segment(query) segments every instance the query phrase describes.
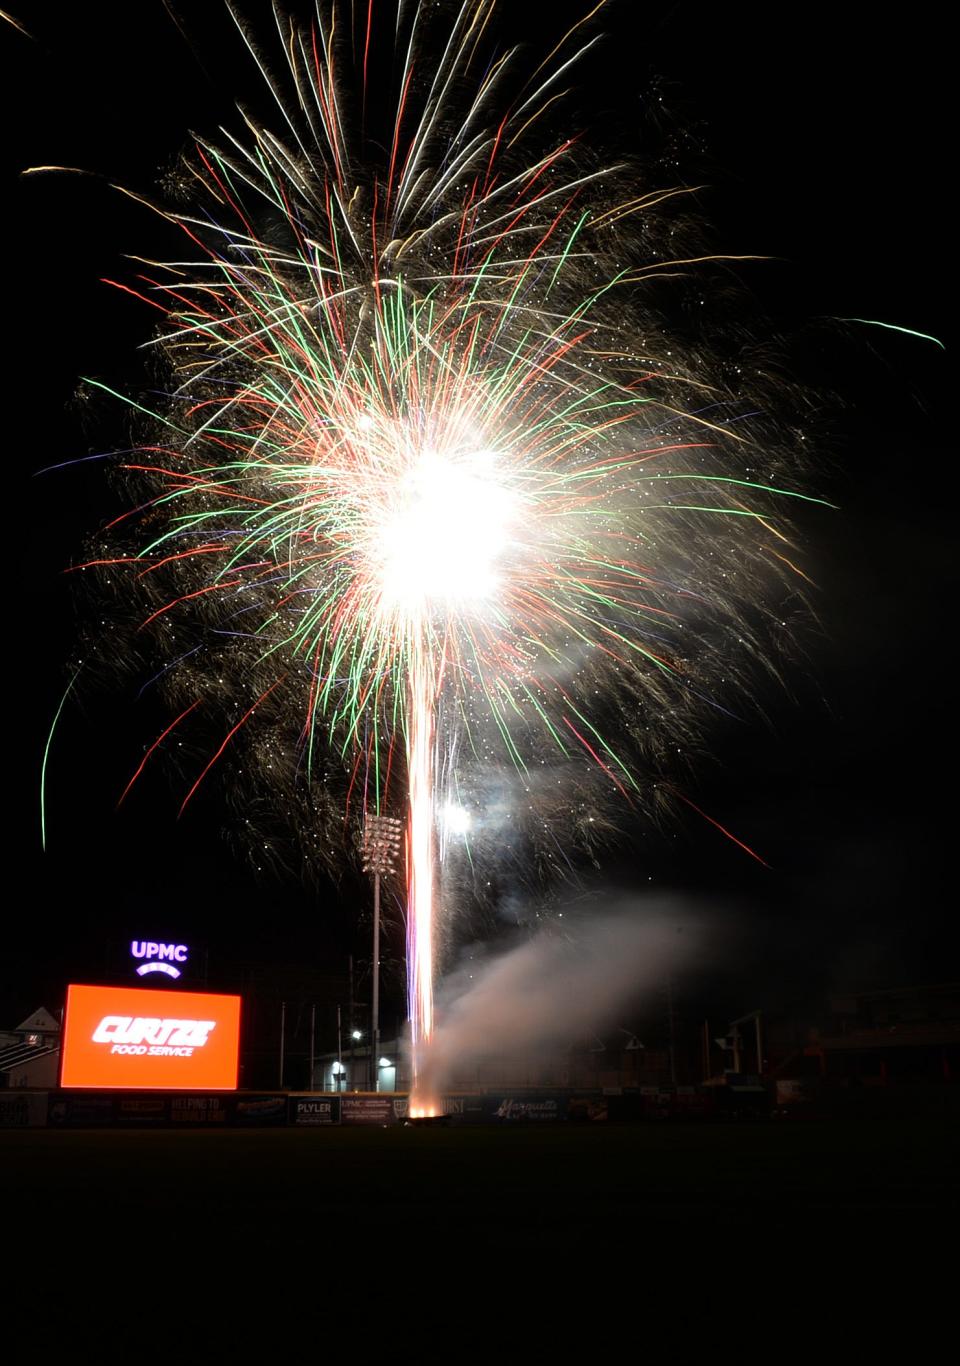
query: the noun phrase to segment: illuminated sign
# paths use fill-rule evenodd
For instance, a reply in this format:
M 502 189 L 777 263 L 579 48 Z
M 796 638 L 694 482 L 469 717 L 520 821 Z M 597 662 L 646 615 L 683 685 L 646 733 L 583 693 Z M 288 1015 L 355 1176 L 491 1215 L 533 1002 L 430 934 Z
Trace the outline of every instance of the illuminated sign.
M 101 1087 L 121 1089 L 195 1089 L 234 1090 L 237 1085 L 240 997 L 215 994 L 75 985 L 68 986 L 63 1045 L 61 1087 Z
M 186 963 L 188 956 L 188 949 L 187 945 L 160 943 L 153 941 L 135 941 L 131 941 L 131 954 L 133 958 L 146 960 L 136 968 L 137 975 L 142 977 L 154 973 L 160 973 L 175 979 L 181 977 L 181 971 L 173 963 Z
M 106 1016 L 102 1019 L 92 1035 L 93 1043 L 109 1043 L 111 1054 L 136 1054 L 192 1056 L 195 1047 L 205 1047 L 210 1033 L 216 1026 L 216 1021 L 204 1021 L 143 1017 Z

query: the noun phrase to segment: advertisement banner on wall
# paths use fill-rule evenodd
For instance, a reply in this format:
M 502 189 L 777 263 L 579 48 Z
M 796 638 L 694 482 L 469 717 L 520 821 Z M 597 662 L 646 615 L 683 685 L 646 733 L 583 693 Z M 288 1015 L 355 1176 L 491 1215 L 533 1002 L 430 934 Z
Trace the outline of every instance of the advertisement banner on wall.
M 451 1124 L 455 1124 L 467 1118 L 473 1119 L 485 1098 L 481 1095 L 472 1096 L 461 1093 L 456 1095 L 447 1095 L 440 1098 L 441 1113 Z M 400 1122 L 407 1118 L 409 1107 L 409 1096 L 399 1094 L 394 1096 L 394 1115 Z
M 235 1090 L 237 1086 L 240 1012 L 240 997 L 234 996 L 129 988 L 74 985 L 68 986 L 60 1087 L 138 1090 L 180 1090 L 186 1087 L 208 1090 Z
M 23 1092 L 15 1091 L 0 1092 L 0 1128 L 44 1127 L 47 1123 L 48 1115 L 48 1092 Z
M 389 1095 L 354 1095 L 344 1094 L 341 1098 L 341 1122 L 345 1125 L 355 1124 L 376 1125 L 391 1125 L 397 1122 L 397 1113 L 393 1096 Z
M 259 1094 L 238 1096 L 235 1101 L 234 1112 L 235 1123 L 242 1126 L 260 1127 L 282 1125 L 286 1124 L 287 1114 L 287 1094 Z
M 136 1096 L 124 1095 L 116 1098 L 114 1115 L 116 1124 L 126 1127 L 157 1127 L 165 1125 L 168 1121 L 168 1102 L 166 1096 Z
M 311 1094 L 296 1095 L 289 1095 L 289 1121 L 292 1125 L 313 1127 L 340 1124 L 340 1097 L 319 1096 Z
M 442 1101 L 443 1112 L 452 1126 L 484 1124 L 557 1122 L 569 1118 L 570 1098 L 565 1094 L 515 1094 L 460 1093 L 452 1096 L 445 1096 Z M 407 1102 L 398 1098 L 398 1106 Z
M 615 1104 L 618 1098 L 605 1095 L 598 1096 L 584 1095 L 569 1098 L 566 1116 L 573 1122 L 590 1123 L 609 1122 L 611 1100 Z
M 553 1122 L 567 1118 L 568 1104 L 567 1098 L 554 1095 L 521 1096 L 504 1096 L 497 1098 L 488 1098 L 489 1108 L 494 1119 L 499 1122 L 523 1123 L 532 1122 Z
M 57 1094 L 51 1093 L 49 1097 L 48 1124 L 52 1127 L 112 1127 L 114 1120 L 114 1099 L 113 1095 L 93 1094 Z
M 225 1126 L 229 1122 L 229 1101 L 225 1096 L 172 1095 L 169 1101 L 171 1123 L 181 1125 Z

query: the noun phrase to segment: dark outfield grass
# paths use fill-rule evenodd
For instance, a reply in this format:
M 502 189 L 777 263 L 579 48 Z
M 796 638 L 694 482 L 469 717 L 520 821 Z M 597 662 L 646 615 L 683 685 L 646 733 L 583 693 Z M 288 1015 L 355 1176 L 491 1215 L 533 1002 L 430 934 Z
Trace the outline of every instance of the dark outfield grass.
M 338 1227 L 344 1239 L 362 1241 L 385 1220 L 410 1220 L 418 1230 L 467 1232 L 472 1240 L 498 1242 L 507 1223 L 527 1240 L 547 1239 L 575 1228 L 605 1232 L 641 1222 L 684 1231 L 701 1224 L 789 1229 L 828 1222 L 834 1227 L 936 1222 L 955 1204 L 956 1121 L 926 1118 L 914 1120 L 734 1123 L 432 1128 L 356 1128 L 201 1131 L 7 1131 L 0 1134 L 0 1189 L 7 1212 L 19 1205 L 41 1219 L 84 1226 L 120 1207 L 166 1222 L 214 1221 L 226 1229 L 233 1221 L 269 1240 L 279 1222 L 288 1243 L 312 1239 L 317 1220 Z
M 463 1128 L 180 1131 L 0 1131 L 0 1216 L 6 1253 L 4 1334 L 21 1327 L 34 1355 L 78 1362 L 326 1362 L 334 1353 L 351 1361 L 481 1359 L 562 1363 L 585 1356 L 627 1360 L 661 1342 L 674 1362 L 689 1361 L 691 1334 L 706 1331 L 715 1360 L 739 1343 L 737 1361 L 766 1360 L 769 1346 L 807 1333 L 819 1354 L 843 1322 L 859 1343 L 868 1324 L 882 1346 L 895 1319 L 921 1343 L 936 1315 L 952 1314 L 956 1191 L 952 1169 L 956 1131 L 948 1119 Z M 415 1325 L 427 1329 L 427 1349 L 408 1350 Z

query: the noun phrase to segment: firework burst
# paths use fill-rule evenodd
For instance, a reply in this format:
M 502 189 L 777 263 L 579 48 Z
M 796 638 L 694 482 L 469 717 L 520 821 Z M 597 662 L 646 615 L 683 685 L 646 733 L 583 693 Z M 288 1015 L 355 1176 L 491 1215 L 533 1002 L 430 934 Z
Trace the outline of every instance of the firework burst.
M 123 464 L 137 488 L 136 510 L 104 539 L 95 558 L 131 574 L 144 607 L 139 625 L 165 659 L 163 680 L 183 727 L 204 709 L 223 708 L 223 741 L 190 783 L 187 802 L 226 747 L 247 734 L 257 784 L 290 776 L 312 795 L 345 772 L 347 806 L 378 809 L 400 795 L 407 809 L 408 978 L 414 1045 L 430 1040 L 438 905 L 438 811 L 476 806 L 485 784 L 522 791 L 510 821 L 549 833 L 560 808 L 585 839 L 600 816 L 600 787 L 649 808 L 668 753 L 691 745 L 704 709 L 730 703 L 752 661 L 770 659 L 760 605 L 792 569 L 782 521 L 787 489 L 772 453 L 736 421 L 749 410 L 701 357 L 672 347 L 644 297 L 650 281 L 688 271 L 695 256 L 650 251 L 660 206 L 686 189 L 643 189 L 631 168 L 590 166 L 571 135 L 552 135 L 570 68 L 594 40 L 577 24 L 527 77 L 516 53 L 493 46 L 493 0 L 466 0 L 458 9 L 400 4 L 390 22 L 392 113 L 370 92 L 379 49 L 373 6 L 324 6 L 304 25 L 276 15 L 283 75 L 246 39 L 277 103 L 279 133 L 247 116 L 243 134 L 200 143 L 189 164 L 190 207 L 158 210 L 184 234 L 186 260 L 145 264 L 127 287 L 166 314 L 158 340 L 170 389 L 154 438 Z

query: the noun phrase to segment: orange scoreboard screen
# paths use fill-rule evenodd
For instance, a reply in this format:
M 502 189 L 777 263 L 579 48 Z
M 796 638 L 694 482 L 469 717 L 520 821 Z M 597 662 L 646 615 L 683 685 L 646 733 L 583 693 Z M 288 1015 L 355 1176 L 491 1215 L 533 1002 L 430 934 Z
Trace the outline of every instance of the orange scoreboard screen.
M 60 1086 L 129 1089 L 237 1089 L 240 999 L 236 996 L 163 990 L 70 985 L 67 994 Z

